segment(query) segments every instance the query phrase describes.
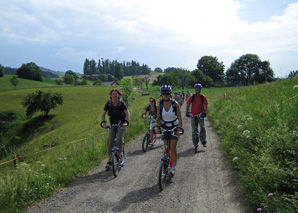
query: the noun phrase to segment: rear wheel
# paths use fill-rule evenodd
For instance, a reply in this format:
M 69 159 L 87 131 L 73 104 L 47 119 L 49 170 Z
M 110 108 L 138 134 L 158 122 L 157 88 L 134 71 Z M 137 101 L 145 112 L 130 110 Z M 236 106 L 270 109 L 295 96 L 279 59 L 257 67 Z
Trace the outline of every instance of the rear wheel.
M 142 147 L 143 152 L 146 152 L 148 147 L 148 145 L 150 142 L 150 135 L 146 134 L 145 135 L 143 138 Z
M 161 161 L 160 167 L 159 170 L 158 183 L 160 191 L 161 191 L 165 188 L 167 177 L 167 163 L 165 161 Z
M 112 157 L 111 161 L 112 165 L 112 171 L 114 176 L 117 177 L 118 175 L 119 170 L 120 168 L 119 164 L 118 160 L 119 162 L 118 158 L 115 153 L 112 153 Z

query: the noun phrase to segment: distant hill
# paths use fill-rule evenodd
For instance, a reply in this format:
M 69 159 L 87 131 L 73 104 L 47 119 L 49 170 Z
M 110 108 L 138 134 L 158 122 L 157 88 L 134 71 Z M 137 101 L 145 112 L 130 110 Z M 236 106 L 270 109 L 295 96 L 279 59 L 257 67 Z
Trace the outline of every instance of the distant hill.
M 46 72 L 53 73 L 57 75 L 63 75 L 64 77 L 65 73 L 66 72 L 58 71 L 54 71 L 50 69 L 42 67 L 39 68 L 41 69 L 43 73 Z
M 61 77 L 61 75 L 64 76 L 65 72 L 59 71 L 54 71 L 50 69 L 42 67 L 40 67 L 41 70 L 44 77 L 51 78 L 59 78 L 59 74 Z M 18 68 L 4 67 L 5 73 L 7 75 L 15 75 Z

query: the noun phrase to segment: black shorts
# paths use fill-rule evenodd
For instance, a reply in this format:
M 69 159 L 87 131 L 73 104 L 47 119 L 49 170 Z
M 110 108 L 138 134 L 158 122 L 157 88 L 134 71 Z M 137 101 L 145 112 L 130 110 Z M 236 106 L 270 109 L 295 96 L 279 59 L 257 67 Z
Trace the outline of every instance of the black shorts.
M 175 135 L 172 135 L 173 132 L 164 132 L 164 133 L 161 138 L 163 139 L 161 140 L 167 140 L 168 138 L 168 136 L 170 136 L 170 140 L 178 140 L 179 137 Z M 168 130 L 174 128 L 172 127 L 163 127 L 163 128 Z

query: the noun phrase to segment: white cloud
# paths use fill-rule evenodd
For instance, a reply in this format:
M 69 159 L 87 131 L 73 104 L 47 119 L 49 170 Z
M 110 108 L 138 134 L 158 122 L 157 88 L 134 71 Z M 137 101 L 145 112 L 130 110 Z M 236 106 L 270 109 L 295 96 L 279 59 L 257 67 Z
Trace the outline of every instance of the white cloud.
M 148 66 L 157 66 L 165 68 L 167 66 L 176 66 L 194 69 L 198 59 L 204 55 L 218 56 L 219 61 L 224 61 L 226 68 L 234 60 L 244 54 L 249 53 L 264 55 L 269 56 L 278 52 L 298 51 L 298 3 L 289 4 L 286 10 L 279 16 L 274 16 L 267 20 L 251 23 L 240 17 L 240 10 L 243 6 L 240 0 L 161 0 L 142 1 L 136 0 L 128 0 L 124 1 L 116 0 L 87 0 L 83 1 L 75 0 L 12 0 L 0 2 L 0 40 L 12 43 L 29 43 L 33 45 L 56 47 L 57 51 L 56 56 L 68 61 L 83 60 L 87 58 L 115 57 L 121 54 L 144 57 L 144 61 L 153 61 L 157 64 Z

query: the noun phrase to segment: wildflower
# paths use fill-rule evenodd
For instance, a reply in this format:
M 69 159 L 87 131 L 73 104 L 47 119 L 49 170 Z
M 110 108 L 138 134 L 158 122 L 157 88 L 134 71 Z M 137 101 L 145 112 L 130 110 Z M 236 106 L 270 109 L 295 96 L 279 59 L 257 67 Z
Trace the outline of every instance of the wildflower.
M 45 167 L 45 165 L 43 164 L 40 165 L 43 167 Z
M 238 127 L 236 128 L 241 129 L 242 127 L 242 125 L 238 125 Z
M 242 134 L 244 135 L 242 136 L 247 136 L 251 133 L 250 132 L 249 130 L 245 130 L 245 132 L 244 130 Z
M 273 196 L 275 194 L 273 193 L 269 193 L 268 196 L 269 197 Z
M 234 157 L 232 161 L 234 161 L 238 160 L 238 157 Z
M 257 211 L 262 211 L 262 208 L 258 208 Z
M 64 156 L 64 160 L 67 160 L 66 156 L 65 158 Z
M 252 117 L 248 117 L 247 119 L 248 121 L 252 121 L 254 119 Z
M 59 158 L 60 161 L 63 161 L 63 158 Z
M 294 87 L 293 85 L 293 89 L 297 89 L 298 87 L 298 85 L 295 85 Z
M 39 164 L 43 163 L 40 161 L 35 162 L 38 164 Z

